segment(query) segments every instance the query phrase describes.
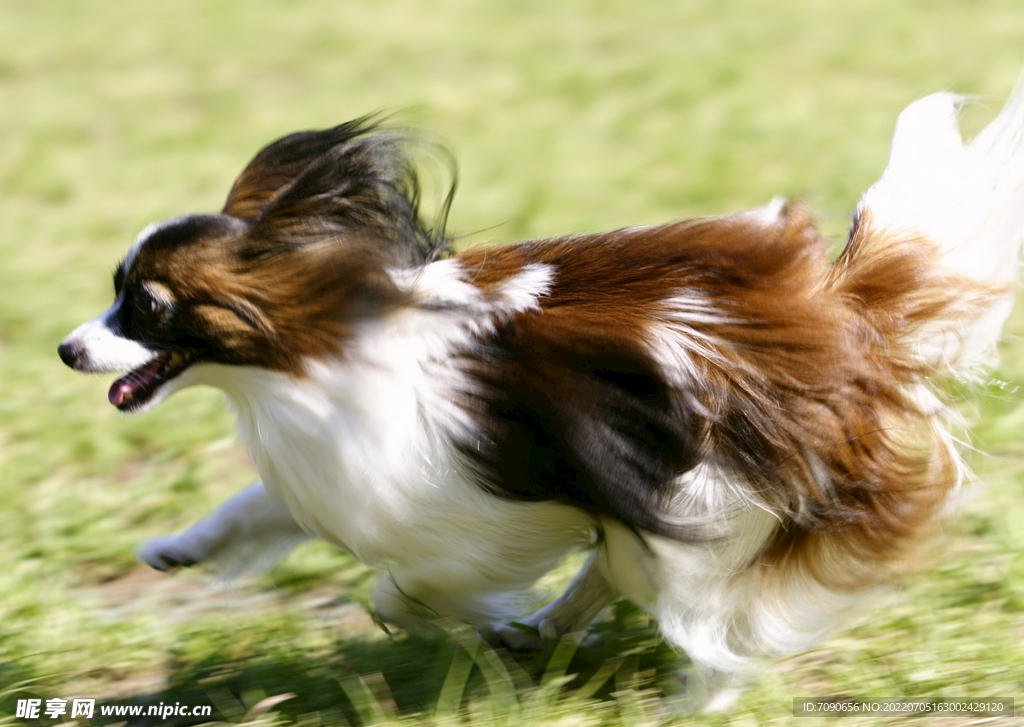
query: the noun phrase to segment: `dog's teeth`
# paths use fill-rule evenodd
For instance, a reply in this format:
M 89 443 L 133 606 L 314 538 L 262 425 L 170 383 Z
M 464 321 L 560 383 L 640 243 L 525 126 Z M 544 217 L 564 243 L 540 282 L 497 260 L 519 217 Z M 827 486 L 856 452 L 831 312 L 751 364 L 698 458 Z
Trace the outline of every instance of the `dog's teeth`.
M 186 360 L 186 354 L 176 351 L 171 353 L 170 358 L 170 364 L 173 366 L 178 366 Z

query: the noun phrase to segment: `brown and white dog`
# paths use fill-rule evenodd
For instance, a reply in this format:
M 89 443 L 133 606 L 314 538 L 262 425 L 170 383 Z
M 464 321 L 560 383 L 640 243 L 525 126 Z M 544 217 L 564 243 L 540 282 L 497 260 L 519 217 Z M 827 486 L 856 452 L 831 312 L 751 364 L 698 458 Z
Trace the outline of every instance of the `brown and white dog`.
M 109 401 L 124 413 L 147 410 L 181 387 L 207 383 L 225 391 L 262 479 L 187 531 L 145 543 L 140 557 L 159 570 L 205 562 L 240 565 L 312 535 L 386 570 L 373 601 L 382 620 L 410 628 L 443 616 L 471 621 L 492 639 L 520 648 L 583 628 L 613 599 L 627 597 L 656 617 L 666 638 L 715 675 L 737 675 L 760 658 L 799 653 L 827 633 L 840 615 L 875 591 L 933 526 L 963 474 L 944 405 L 928 385 L 931 378 L 985 367 L 1012 301 L 1024 222 L 1024 94 L 1018 92 L 997 119 L 967 147 L 957 132 L 958 97 L 943 93 L 912 104 L 899 118 L 888 170 L 859 204 L 846 248 L 834 264 L 805 210 L 779 202 L 730 216 L 451 252 L 443 230 L 422 222 L 406 138 L 364 120 L 283 138 L 262 150 L 237 179 L 221 215 L 184 215 L 144 229 L 114 275 L 115 304 L 75 330 L 58 349 L 64 362 L 82 372 L 130 372 L 112 384 Z M 564 595 L 527 618 L 517 611 L 522 591 L 575 549 L 590 549 L 590 559 Z M 536 636 L 508 623 L 514 619 L 536 628 Z

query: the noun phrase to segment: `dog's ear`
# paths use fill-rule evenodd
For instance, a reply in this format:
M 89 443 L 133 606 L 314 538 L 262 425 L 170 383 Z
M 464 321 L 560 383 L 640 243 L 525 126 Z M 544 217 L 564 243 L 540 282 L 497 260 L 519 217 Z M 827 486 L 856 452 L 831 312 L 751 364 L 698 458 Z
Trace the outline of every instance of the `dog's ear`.
M 406 149 L 416 145 L 416 139 L 395 132 L 381 131 L 367 121 L 357 121 L 332 130 L 289 136 L 260 153 L 236 184 L 226 208 L 227 215 L 243 216 L 250 224 L 249 245 L 259 255 L 272 251 L 291 250 L 328 241 L 344 241 L 347 254 L 360 249 L 388 265 L 421 265 L 437 257 L 449 247 L 443 228 L 454 187 L 454 183 L 433 226 L 426 224 L 419 215 L 419 186 L 416 169 Z
M 252 223 L 261 216 L 274 196 L 332 150 L 355 138 L 372 132 L 376 127 L 371 117 L 365 117 L 325 130 L 298 132 L 282 138 L 265 147 L 256 155 L 234 183 L 224 206 L 223 213 Z

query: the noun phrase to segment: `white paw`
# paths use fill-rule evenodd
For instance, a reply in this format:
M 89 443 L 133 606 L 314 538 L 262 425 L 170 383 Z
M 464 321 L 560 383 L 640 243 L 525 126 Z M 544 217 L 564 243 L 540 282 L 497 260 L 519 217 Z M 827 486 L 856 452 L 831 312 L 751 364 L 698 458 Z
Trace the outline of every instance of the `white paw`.
M 143 543 L 137 552 L 138 557 L 149 566 L 160 571 L 168 571 L 180 567 L 187 567 L 200 563 L 204 558 L 181 542 L 181 537 L 174 535 L 153 538 Z
M 490 623 L 478 624 L 476 629 L 483 640 L 495 648 L 505 648 L 511 651 L 523 652 L 549 649 L 558 641 L 559 635 L 552 621 L 543 619 L 535 624 L 528 621 L 521 623 Z

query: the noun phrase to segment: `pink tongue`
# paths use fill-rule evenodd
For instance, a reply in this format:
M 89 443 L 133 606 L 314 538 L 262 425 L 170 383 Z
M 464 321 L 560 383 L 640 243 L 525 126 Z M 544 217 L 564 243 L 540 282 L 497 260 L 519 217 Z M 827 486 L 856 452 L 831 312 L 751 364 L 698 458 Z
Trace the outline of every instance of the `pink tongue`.
M 156 379 L 163 367 L 166 356 L 162 356 L 131 372 L 113 383 L 108 392 L 108 401 L 115 406 L 120 406 L 140 389 L 151 383 Z

